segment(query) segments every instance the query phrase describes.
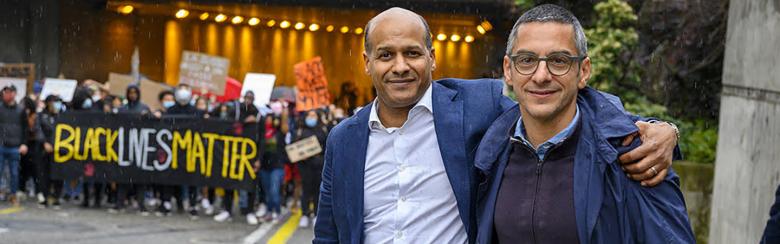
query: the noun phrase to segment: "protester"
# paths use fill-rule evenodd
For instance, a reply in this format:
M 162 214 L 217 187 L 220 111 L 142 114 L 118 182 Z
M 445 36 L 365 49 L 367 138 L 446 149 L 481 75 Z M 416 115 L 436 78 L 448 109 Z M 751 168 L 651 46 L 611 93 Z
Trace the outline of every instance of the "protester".
M 21 101 L 21 105 L 24 109 L 26 128 L 26 141 L 23 143 L 28 146 L 28 153 L 20 157 L 20 179 L 18 192 L 27 193 L 31 199 L 37 195 L 39 200 L 42 198 L 42 194 L 37 194 L 39 187 L 39 179 L 37 176 L 38 167 L 42 158 L 42 145 L 43 135 L 37 122 L 36 103 L 34 96 L 24 96 Z M 33 187 L 28 188 L 28 183 L 32 183 Z
M 192 219 L 196 219 L 198 216 L 198 212 L 196 208 L 198 189 L 194 186 L 184 185 L 180 187 L 169 186 L 163 187 L 162 198 L 162 204 L 158 207 L 157 216 L 169 216 L 172 208 L 171 202 L 171 198 L 176 189 L 177 188 L 181 189 L 179 196 L 181 197 L 177 199 L 177 205 L 179 210 L 184 210 L 183 200 L 179 200 L 180 199 L 188 198 L 189 208 L 187 211 Z M 197 109 L 191 104 L 192 96 L 192 92 L 190 87 L 186 85 L 179 85 L 174 93 L 176 104 L 166 110 L 165 116 L 180 118 L 203 118 L 205 114 L 204 112 Z
M 146 207 L 145 204 L 146 193 L 149 188 L 149 184 L 135 184 L 121 183 L 117 185 L 116 202 L 114 207 L 108 210 L 112 213 L 124 212 L 128 197 L 131 193 L 134 194 L 138 207 L 139 214 L 143 216 L 148 216 L 149 212 Z M 141 92 L 137 85 L 129 85 L 126 90 L 125 96 L 127 100 L 127 103 L 118 108 L 118 113 L 139 116 L 145 116 L 150 114 L 151 112 L 148 106 L 141 101 Z
M 260 147 L 262 153 L 261 155 L 260 178 L 265 196 L 266 212 L 262 219 L 266 222 L 272 222 L 277 221 L 281 212 L 281 195 L 280 190 L 284 175 L 284 163 L 283 158 L 285 142 L 285 135 L 287 132 L 287 117 L 282 111 L 278 110 L 279 114 L 274 113 L 263 118 L 263 134 L 261 134 L 264 140 Z
M 129 113 L 141 115 L 146 115 L 152 112 L 146 104 L 141 101 L 141 95 L 140 88 L 135 85 L 129 85 L 126 90 L 126 96 L 127 103 L 118 108 L 118 112 L 123 113 Z
M 159 118 L 170 108 L 174 106 L 176 104 L 175 97 L 173 92 L 169 90 L 164 90 L 158 94 L 158 101 L 160 105 L 160 109 L 157 109 L 159 110 L 153 112 L 154 117 Z
M 319 195 L 319 188 L 321 180 L 322 169 L 324 162 L 323 152 L 296 163 L 301 175 L 303 192 L 301 200 L 302 217 L 299 222 L 299 227 L 308 227 L 311 219 L 313 219 L 317 210 Z M 314 136 L 322 148 L 325 148 L 325 144 L 327 137 L 328 130 L 327 125 L 327 121 L 322 121 L 316 110 L 311 110 L 306 113 L 304 118 L 300 120 L 299 125 L 295 132 L 293 141 L 299 141 Z
M 27 145 L 24 144 L 26 140 L 27 122 L 23 107 L 15 102 L 16 91 L 16 87 L 12 85 L 7 85 L 1 91 L 3 104 L 0 107 L 0 176 L 4 175 L 4 171 L 7 167 L 10 173 L 9 188 L 9 200 L 12 205 L 19 206 L 17 193 L 19 181 L 19 171 L 20 155 L 26 154 L 28 150 Z
M 56 120 L 59 114 L 63 109 L 64 105 L 59 97 L 55 95 L 48 95 L 45 100 L 45 108 L 39 115 L 38 119 L 44 138 L 43 146 L 45 154 L 38 169 L 38 176 L 40 185 L 39 194 L 42 194 L 44 200 L 39 199 L 39 204 L 42 204 L 44 207 L 48 205 L 48 199 L 51 199 L 54 209 L 59 209 L 61 204 L 59 198 L 62 193 L 63 187 L 63 180 L 53 180 L 51 176 L 51 166 L 53 163 L 53 148 L 55 132 Z
M 71 101 L 70 110 L 66 113 L 75 113 L 89 111 L 95 112 L 102 111 L 102 107 L 94 107 L 94 103 L 89 88 L 82 86 L 78 86 L 75 91 Z M 105 183 L 101 182 L 93 182 L 84 180 L 83 185 L 83 193 L 84 197 L 82 200 L 81 207 L 86 208 L 92 206 L 95 208 L 100 208 L 102 204 L 102 197 L 104 190 Z M 92 205 L 90 205 L 90 201 L 93 201 Z

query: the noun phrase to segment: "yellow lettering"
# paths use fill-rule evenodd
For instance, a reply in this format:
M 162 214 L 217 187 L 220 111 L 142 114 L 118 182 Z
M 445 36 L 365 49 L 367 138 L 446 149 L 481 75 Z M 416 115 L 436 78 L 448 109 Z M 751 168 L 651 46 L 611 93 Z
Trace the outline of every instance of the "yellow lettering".
M 194 133 L 192 144 L 192 157 L 188 162 L 188 169 L 189 169 L 190 160 L 193 168 L 199 161 L 200 165 L 199 166 L 201 174 L 204 175 L 206 174 L 205 169 L 206 171 L 206 164 L 205 151 L 202 139 L 199 133 Z M 187 172 L 192 172 L 191 170 Z
M 110 129 L 106 129 L 106 150 L 108 161 L 113 162 L 118 162 L 118 157 L 117 153 L 114 149 L 114 144 L 116 141 L 118 137 L 118 131 L 113 131 Z
M 75 131 L 76 136 L 74 140 L 74 159 L 79 160 L 81 161 L 86 160 L 86 151 L 88 150 L 86 146 L 85 146 L 83 154 L 79 154 L 82 145 L 81 144 L 81 140 L 80 136 L 81 128 L 77 127 L 76 126 Z
M 188 149 L 191 143 L 191 131 L 187 130 L 182 138 L 181 134 L 177 131 L 173 132 L 172 155 L 172 163 L 171 167 L 176 170 L 178 166 L 178 153 L 179 149 L 185 150 L 189 154 L 190 153 Z M 187 169 L 188 172 L 191 172 L 191 170 Z M 184 158 L 189 159 L 189 156 Z
M 55 131 L 54 150 L 54 161 L 57 163 L 63 163 L 69 160 L 73 157 L 74 152 L 74 148 L 72 144 L 71 144 L 78 135 L 76 135 L 74 129 L 70 125 L 64 124 L 57 124 Z M 65 138 L 62 138 L 62 132 L 67 130 L 69 136 Z M 67 150 L 66 154 L 62 154 L 61 149 Z
M 202 136 L 208 140 L 207 145 L 207 150 L 206 167 L 205 172 L 206 172 L 205 176 L 210 177 L 211 175 L 213 163 L 213 159 L 214 143 L 216 139 L 218 139 L 219 135 L 218 134 L 208 133 L 204 133 Z

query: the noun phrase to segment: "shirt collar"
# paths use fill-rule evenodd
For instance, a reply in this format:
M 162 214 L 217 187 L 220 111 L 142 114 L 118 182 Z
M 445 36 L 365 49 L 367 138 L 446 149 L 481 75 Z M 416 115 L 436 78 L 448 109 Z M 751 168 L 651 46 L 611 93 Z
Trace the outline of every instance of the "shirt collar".
M 557 134 L 540 145 L 536 148 L 539 158 L 542 159 L 550 147 L 561 143 L 573 134 L 576 126 L 580 118 L 579 108 L 577 104 L 575 116 L 566 128 Z M 533 146 L 527 139 L 525 129 L 522 122 L 522 115 L 516 124 L 515 132 L 513 137 L 520 140 L 525 144 L 532 148 Z
M 425 109 L 433 114 L 432 97 L 432 83 L 426 90 L 423 96 L 417 103 L 410 111 L 409 116 L 410 118 L 413 111 L 421 109 Z M 378 116 L 378 98 L 375 98 L 372 105 L 368 123 L 369 128 L 373 128 L 377 127 L 382 128 L 386 128 L 382 124 Z

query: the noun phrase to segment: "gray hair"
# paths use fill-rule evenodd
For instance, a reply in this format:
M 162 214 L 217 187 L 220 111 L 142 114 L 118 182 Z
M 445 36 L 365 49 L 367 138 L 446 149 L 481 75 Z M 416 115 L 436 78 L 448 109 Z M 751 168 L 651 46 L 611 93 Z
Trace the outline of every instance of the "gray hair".
M 527 23 L 542 22 L 540 23 L 551 22 L 572 25 L 574 30 L 574 42 L 579 56 L 587 56 L 587 40 L 582 26 L 574 14 L 564 8 L 557 5 L 549 4 L 544 4 L 533 8 L 524 13 L 515 23 L 508 38 L 506 53 L 507 56 L 511 55 L 517 35 L 518 30 L 521 25 Z
M 417 16 L 423 25 L 425 30 L 424 37 L 424 42 L 428 51 L 432 50 L 432 36 L 429 25 L 425 19 L 420 15 L 406 9 L 400 8 L 395 7 L 388 10 L 393 10 L 395 9 L 407 11 Z M 364 29 L 364 48 L 366 53 L 371 53 L 371 47 L 369 41 L 369 37 L 370 30 L 373 24 L 377 17 L 374 17 L 367 23 Z

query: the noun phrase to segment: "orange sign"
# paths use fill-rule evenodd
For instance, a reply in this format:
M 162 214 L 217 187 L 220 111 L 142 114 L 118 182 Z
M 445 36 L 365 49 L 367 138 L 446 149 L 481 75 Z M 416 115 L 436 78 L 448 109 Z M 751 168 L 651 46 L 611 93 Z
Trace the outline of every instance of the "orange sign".
M 325 76 L 324 69 L 321 61 L 321 57 L 316 57 L 314 58 L 294 65 L 294 73 L 297 81 L 296 85 L 298 90 L 296 97 L 296 110 L 300 112 L 327 106 L 331 103 L 331 96 L 327 88 L 328 86 L 328 82 Z

